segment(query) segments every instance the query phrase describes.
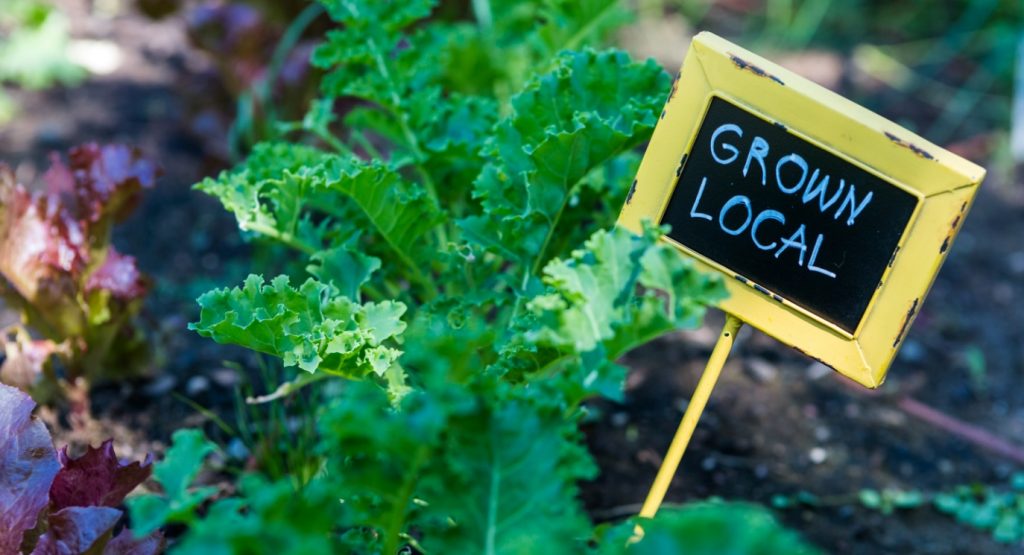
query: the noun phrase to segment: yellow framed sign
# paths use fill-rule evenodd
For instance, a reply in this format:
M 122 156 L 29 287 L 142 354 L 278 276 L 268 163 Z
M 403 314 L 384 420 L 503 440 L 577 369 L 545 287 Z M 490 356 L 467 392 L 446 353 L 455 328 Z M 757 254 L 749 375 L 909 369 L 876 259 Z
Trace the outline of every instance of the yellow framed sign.
M 724 274 L 730 294 L 721 309 L 870 388 L 880 385 L 941 264 L 986 172 L 980 167 L 815 84 L 713 34 L 699 33 L 693 40 L 619 218 L 619 224 L 639 232 L 644 219 L 672 226 L 665 238 L 706 270 Z

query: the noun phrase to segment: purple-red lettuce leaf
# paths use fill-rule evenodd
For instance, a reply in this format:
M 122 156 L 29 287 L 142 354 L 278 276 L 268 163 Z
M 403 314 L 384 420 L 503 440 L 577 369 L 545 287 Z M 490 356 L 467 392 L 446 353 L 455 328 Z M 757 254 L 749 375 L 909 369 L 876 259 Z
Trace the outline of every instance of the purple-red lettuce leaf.
M 133 534 L 128 530 L 124 530 L 110 541 L 104 548 L 103 555 L 154 555 L 163 551 L 164 541 L 164 536 L 159 532 L 155 532 L 139 539 L 135 539 Z
M 51 437 L 44 424 L 32 417 L 34 402 L 26 393 L 0 383 L 0 555 L 13 555 L 26 552 L 36 555 L 154 555 L 162 549 L 163 537 L 157 532 L 136 540 L 128 529 L 114 535 L 124 513 L 118 507 L 129 492 L 150 476 L 152 469 L 150 455 L 142 462 L 121 463 L 116 456 L 110 439 L 97 448 L 91 448 L 81 457 L 74 459 L 67 456 L 66 447 L 58 453 L 54 450 Z
M 84 455 L 76 459 L 68 458 L 66 446 L 58 452 L 58 459 L 63 467 L 54 479 L 50 491 L 51 510 L 59 510 L 69 507 L 86 507 L 95 506 L 116 507 L 122 503 L 126 495 L 147 479 L 152 473 L 151 456 L 140 462 L 121 463 L 115 455 L 112 440 L 107 440 L 98 448 L 90 447 Z
M 108 507 L 68 507 L 49 515 L 48 528 L 40 537 L 31 555 L 156 555 L 163 547 L 163 537 L 158 532 L 137 540 L 129 530 L 123 530 L 115 537 L 114 532 L 123 515 L 121 510 Z
M 109 292 L 110 296 L 116 299 L 128 302 L 141 297 L 146 293 L 148 285 L 146 279 L 138 269 L 134 257 L 121 254 L 111 245 L 104 261 L 95 271 L 90 274 L 85 286 L 85 292 L 90 293 Z
M 40 537 L 35 547 L 32 551 L 32 555 L 74 555 L 97 552 L 110 538 L 117 523 L 123 514 L 120 510 L 107 507 L 69 507 L 50 514 L 48 518 L 48 528 Z
M 50 436 L 43 423 L 31 417 L 35 404 L 31 398 L 15 388 L 0 384 L 0 554 L 18 553 L 25 532 L 35 527 L 41 510 L 47 505 L 50 486 L 60 467 Z

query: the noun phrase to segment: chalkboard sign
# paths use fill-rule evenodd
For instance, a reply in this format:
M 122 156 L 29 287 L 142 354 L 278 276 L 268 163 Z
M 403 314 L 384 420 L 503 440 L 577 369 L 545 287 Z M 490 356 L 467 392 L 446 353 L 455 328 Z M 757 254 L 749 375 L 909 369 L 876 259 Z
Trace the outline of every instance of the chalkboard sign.
M 775 125 L 717 96 L 712 99 L 661 222 L 672 225 L 669 237 L 735 272 L 738 279 L 750 280 L 780 298 L 787 299 L 852 333 L 862 318 L 916 206 L 917 197 L 802 139 L 781 125 Z
M 730 295 L 719 306 L 726 312 L 868 387 L 880 386 L 962 224 L 984 174 L 984 169 L 837 95 L 737 45 L 706 32 L 695 36 L 680 69 L 617 222 L 638 233 L 650 222 L 672 226 L 665 239 L 704 271 L 721 274 Z

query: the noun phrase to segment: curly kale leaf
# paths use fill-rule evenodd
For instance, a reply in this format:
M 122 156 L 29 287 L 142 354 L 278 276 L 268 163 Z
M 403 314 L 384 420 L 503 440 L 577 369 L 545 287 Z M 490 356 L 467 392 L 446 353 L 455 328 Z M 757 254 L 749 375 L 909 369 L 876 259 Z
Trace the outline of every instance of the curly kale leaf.
M 543 281 L 548 290 L 528 300 L 524 314 L 514 323 L 517 332 L 503 348 L 503 359 L 497 366 L 515 380 L 530 377 L 548 378 L 558 370 L 569 369 L 559 379 L 571 399 L 579 400 L 594 392 L 618 398 L 626 370 L 613 362 L 630 350 L 668 332 L 698 326 L 707 306 L 725 297 L 724 287 L 719 279 L 700 273 L 671 247 L 658 241 L 665 230 L 648 226 L 642 236 L 620 227 L 594 233 L 586 243 L 567 258 L 553 260 L 543 268 Z
M 198 298 L 201 308 L 200 321 L 190 324 L 190 329 L 221 343 L 232 343 L 281 358 L 284 366 L 297 366 L 307 372 L 325 371 L 351 377 L 364 377 L 371 374 L 382 376 L 395 363 L 402 352 L 385 344 L 402 333 L 406 325 L 401 319 L 406 309 L 404 304 L 392 301 L 359 304 L 346 297 L 332 294 L 329 286 L 310 278 L 297 289 L 290 285 L 287 276 L 278 276 L 267 285 L 261 276 L 250 275 L 241 288 L 213 290 Z
M 240 167 L 198 184 L 196 188 L 218 198 L 227 209 L 235 214 L 241 229 L 255 232 L 293 247 L 311 257 L 320 267 L 313 273 L 326 281 L 335 280 L 347 295 L 364 282 L 371 267 L 380 267 L 380 263 L 355 253 L 361 236 L 371 243 L 375 240 L 383 245 L 374 245 L 374 250 L 382 256 L 395 258 L 415 273 L 420 272 L 418 261 L 431 252 L 428 233 L 439 221 L 439 210 L 422 189 L 406 181 L 394 170 L 379 162 L 366 162 L 347 155 L 328 154 L 312 148 L 284 143 L 265 143 L 257 146 L 252 155 Z M 324 274 L 337 269 L 340 253 L 327 253 L 338 248 L 349 252 L 351 259 L 343 264 L 356 275 L 350 278 Z
M 232 170 L 223 172 L 216 178 L 206 178 L 194 188 L 217 198 L 227 210 L 235 216 L 241 229 L 272 238 L 308 254 L 313 254 L 322 247 L 327 238 L 325 229 L 314 225 L 305 208 L 314 200 L 311 182 L 304 170 L 319 163 L 329 155 L 314 148 L 288 143 L 261 143 L 255 147 L 244 163 Z
M 580 231 L 562 228 L 558 224 L 576 189 L 585 177 L 617 156 L 641 144 L 653 129 L 669 77 L 654 63 L 634 64 L 624 52 L 564 52 L 555 70 L 532 80 L 525 90 L 512 98 L 514 114 L 497 125 L 495 134 L 484 153 L 489 160 L 475 182 L 473 195 L 481 202 L 482 212 L 461 221 L 460 225 L 470 240 L 526 267 L 532 275 L 547 259 L 548 246 L 554 235 L 567 234 L 580 239 Z
M 311 170 L 321 190 L 333 192 L 347 199 L 354 205 L 369 224 L 369 229 L 386 243 L 392 253 L 413 272 L 419 272 L 418 262 L 431 255 L 428 233 L 438 222 L 440 217 L 436 204 L 427 197 L 421 188 L 416 187 L 403 180 L 398 173 L 382 164 L 374 162 L 368 163 L 345 157 L 333 157 Z

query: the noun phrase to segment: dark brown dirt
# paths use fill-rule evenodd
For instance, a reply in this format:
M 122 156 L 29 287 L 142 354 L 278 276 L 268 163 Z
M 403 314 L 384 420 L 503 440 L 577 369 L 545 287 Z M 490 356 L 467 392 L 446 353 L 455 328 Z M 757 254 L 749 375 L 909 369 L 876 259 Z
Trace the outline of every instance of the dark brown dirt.
M 908 395 L 954 417 L 982 427 L 1015 444 L 1024 446 L 1024 390 L 1016 387 L 1024 357 L 1024 243 L 1024 195 L 1019 182 L 987 182 L 880 395 L 871 396 L 751 329 L 742 333 L 666 500 L 675 503 L 715 496 L 769 503 L 774 495 L 804 491 L 835 501 L 826 508 L 800 508 L 777 511 L 780 518 L 830 553 L 1006 554 L 1018 552 L 927 508 L 885 516 L 859 507 L 854 498 L 859 489 L 893 487 L 934 491 L 969 482 L 1003 483 L 1016 466 L 900 410 L 899 396 Z M 134 255 L 156 282 L 144 319 L 161 347 L 150 377 L 126 384 L 98 384 L 92 396 L 98 424 L 84 436 L 57 429 L 57 443 L 94 444 L 113 435 L 120 456 L 137 457 L 148 451 L 160 452 L 171 432 L 183 426 L 209 424 L 208 418 L 180 399 L 185 397 L 220 414 L 231 415 L 235 389 L 243 378 L 221 362 L 228 359 L 253 364 L 248 355 L 201 339 L 184 328 L 196 315 L 194 297 L 212 286 L 237 283 L 248 271 L 245 247 L 229 214 L 189 186 L 224 165 L 205 151 L 202 139 L 190 131 L 182 89 L 205 71 L 203 57 L 188 48 L 179 18 L 156 23 L 130 13 L 106 20 L 87 15 L 84 1 L 66 0 L 75 17 L 77 36 L 114 40 L 127 56 L 120 70 L 73 88 L 18 95 L 22 113 L 0 132 L 0 149 L 26 182 L 42 169 L 48 153 L 85 141 L 118 141 L 136 145 L 160 162 L 167 173 L 114 239 L 120 250 Z M 657 341 L 624 360 L 632 370 L 626 403 L 595 402 L 598 416 L 586 429 L 602 475 L 582 488 L 584 501 L 597 520 L 619 519 L 637 512 L 715 339 L 722 316 L 714 314 L 704 329 Z M 972 348 L 984 354 L 984 384 L 969 372 L 968 353 Z

